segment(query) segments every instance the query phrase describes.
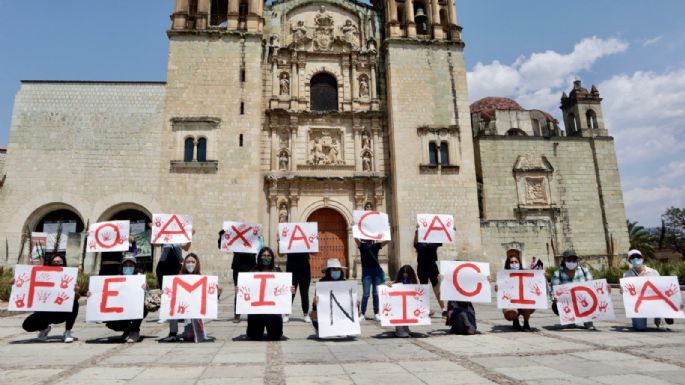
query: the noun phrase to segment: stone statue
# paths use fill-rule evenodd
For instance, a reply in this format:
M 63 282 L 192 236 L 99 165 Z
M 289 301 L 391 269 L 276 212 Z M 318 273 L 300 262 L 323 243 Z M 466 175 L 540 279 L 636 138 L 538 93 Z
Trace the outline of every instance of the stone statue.
M 368 52 L 373 53 L 377 52 L 376 51 L 376 44 L 374 40 L 370 39 L 367 44 L 367 48 Z
M 288 75 L 287 73 L 283 73 L 281 74 L 280 83 L 280 95 L 290 95 L 290 85 Z
M 362 97 L 368 97 L 369 95 L 369 85 L 367 80 L 366 77 L 362 77 L 359 81 L 359 96 Z
M 340 162 L 339 159 L 339 151 L 338 144 L 337 140 L 333 139 L 333 141 L 331 145 L 328 153 L 328 157 L 330 164 L 337 164 Z
M 323 144 L 319 138 L 315 138 L 314 141 L 312 148 L 312 164 L 317 165 L 319 165 L 324 164 L 325 158 L 325 156 L 323 150 Z
M 288 169 L 289 163 L 289 157 L 287 152 L 286 151 L 282 151 L 279 156 L 279 169 L 285 171 L 289 170 Z
M 292 40 L 295 46 L 302 46 L 306 42 L 307 38 L 307 30 L 304 25 L 304 21 L 300 20 L 296 24 L 291 26 L 291 31 L 293 36 Z
M 365 149 L 370 149 L 371 147 L 370 137 L 367 131 L 365 129 L 363 132 L 362 130 L 361 138 L 362 148 Z
M 357 47 L 359 39 L 358 38 L 359 33 L 356 25 L 354 25 L 350 19 L 347 19 L 345 23 L 341 28 L 342 35 L 344 41 L 350 44 L 354 47 Z
M 372 161 L 370 152 L 366 151 L 365 151 L 362 156 L 362 161 L 363 171 L 369 172 L 372 171 L 372 166 L 371 161 Z
M 280 47 L 280 39 L 278 35 L 272 35 L 271 40 L 271 46 L 276 48 Z
M 288 221 L 288 209 L 286 204 L 282 202 L 279 208 L 279 223 L 287 223 Z

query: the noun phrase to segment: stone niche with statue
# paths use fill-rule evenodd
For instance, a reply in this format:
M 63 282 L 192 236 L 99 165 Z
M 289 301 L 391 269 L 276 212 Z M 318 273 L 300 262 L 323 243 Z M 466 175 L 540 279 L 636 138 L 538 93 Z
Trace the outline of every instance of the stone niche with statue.
M 344 155 L 343 133 L 341 129 L 321 128 L 313 128 L 309 131 L 308 140 L 308 147 L 306 164 L 309 166 L 346 166 Z
M 362 46 L 362 34 L 358 17 L 349 11 L 332 4 L 310 4 L 292 10 L 288 15 L 286 27 L 288 47 L 295 50 L 319 52 L 347 52 L 357 50 Z

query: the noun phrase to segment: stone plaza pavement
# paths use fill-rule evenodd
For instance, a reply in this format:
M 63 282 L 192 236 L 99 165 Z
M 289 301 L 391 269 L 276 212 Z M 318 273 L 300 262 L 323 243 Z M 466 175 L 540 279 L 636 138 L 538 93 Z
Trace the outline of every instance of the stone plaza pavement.
M 143 342 L 136 344 L 115 343 L 107 339 L 118 335 L 101 325 L 84 323 L 85 307 L 82 308 L 73 333 L 79 340 L 71 344 L 62 343 L 63 324 L 53 327 L 50 340 L 44 343 L 34 341 L 35 334 L 24 333 L 20 327 L 25 314 L 0 317 L 0 384 L 67 384 L 71 385 L 148 384 L 324 384 L 328 385 L 349 384 L 489 384 L 685 384 L 685 322 L 679 320 L 668 330 L 652 330 L 640 333 L 630 331 L 617 289 L 613 294 L 618 320 L 598 323 L 598 331 L 575 329 L 557 330 L 556 319 L 551 310 L 539 311 L 531 318 L 535 332 L 514 332 L 494 304 L 476 305 L 479 333 L 473 336 L 447 335 L 443 320 L 436 314 L 431 327 L 413 327 L 414 338 L 399 339 L 373 321 L 363 321 L 361 338 L 342 341 L 320 341 L 315 339 L 312 325 L 303 323 L 298 299 L 294 305 L 295 314 L 284 328 L 286 338 L 277 342 L 253 342 L 244 340 L 246 321 L 232 323 L 232 290 L 226 290 L 219 309 L 220 319 L 207 324 L 208 335 L 216 337 L 216 341 L 204 343 L 161 343 L 156 340 L 167 335 L 167 325 L 156 323 L 157 313 L 151 313 L 142 326 Z

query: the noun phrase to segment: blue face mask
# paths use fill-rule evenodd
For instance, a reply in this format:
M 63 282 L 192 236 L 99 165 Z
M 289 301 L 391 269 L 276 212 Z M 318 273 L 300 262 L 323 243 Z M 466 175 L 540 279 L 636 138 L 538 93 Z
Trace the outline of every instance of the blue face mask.
M 135 267 L 124 266 L 122 269 L 123 274 L 126 275 L 133 275 L 135 271 Z
M 403 277 L 402 279 L 402 283 L 405 284 L 409 284 L 409 278 L 407 277 Z
M 630 261 L 630 262 L 633 268 L 638 268 L 642 266 L 643 264 L 643 259 L 641 258 L 635 258 Z
M 520 270 L 520 264 L 510 264 L 510 269 L 513 270 Z
M 331 271 L 331 278 L 334 280 L 340 280 L 340 279 L 342 276 L 342 272 L 340 271 Z

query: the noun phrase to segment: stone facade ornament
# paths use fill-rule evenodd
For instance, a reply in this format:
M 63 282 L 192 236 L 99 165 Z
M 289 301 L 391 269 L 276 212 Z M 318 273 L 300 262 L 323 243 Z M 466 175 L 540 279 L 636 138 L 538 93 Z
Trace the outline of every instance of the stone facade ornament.
M 279 207 L 279 223 L 287 223 L 288 221 L 288 208 L 286 203 L 281 203 Z
M 369 95 L 369 84 L 367 79 L 365 76 L 361 76 L 359 80 L 359 96 L 362 97 L 368 97 Z
M 313 165 L 341 165 L 345 163 L 342 154 L 340 132 L 335 130 L 323 130 L 321 131 L 312 131 L 310 135 L 311 139 L 309 149 L 310 156 L 307 163 Z
M 372 159 L 370 151 L 365 151 L 362 155 L 362 167 L 363 171 L 367 172 L 371 172 L 372 170 Z
M 528 204 L 547 204 L 547 198 L 544 185 L 544 178 L 526 178 L 526 200 Z
M 300 48 L 310 40 L 307 34 L 307 30 L 304 24 L 304 21 L 300 20 L 295 24 L 291 26 L 292 38 L 292 43 L 296 48 Z
M 287 151 L 286 150 L 282 150 L 279 155 L 279 170 L 286 171 L 289 169 L 289 155 Z
M 290 83 L 288 74 L 284 72 L 284 73 L 281 74 L 280 79 L 280 95 L 290 95 Z
M 325 51 L 330 51 L 332 47 L 334 39 L 334 24 L 333 17 L 326 11 L 325 6 L 322 5 L 315 17 L 315 26 L 314 42 L 316 50 Z
M 369 131 L 364 130 L 363 132 L 362 130 L 361 137 L 362 149 L 370 149 L 371 147 L 371 143 L 370 136 L 368 132 Z
M 354 48 L 358 47 L 359 43 L 359 32 L 357 26 L 353 24 L 351 20 L 347 19 L 344 24 L 341 28 L 342 37 L 344 41 L 348 43 Z

